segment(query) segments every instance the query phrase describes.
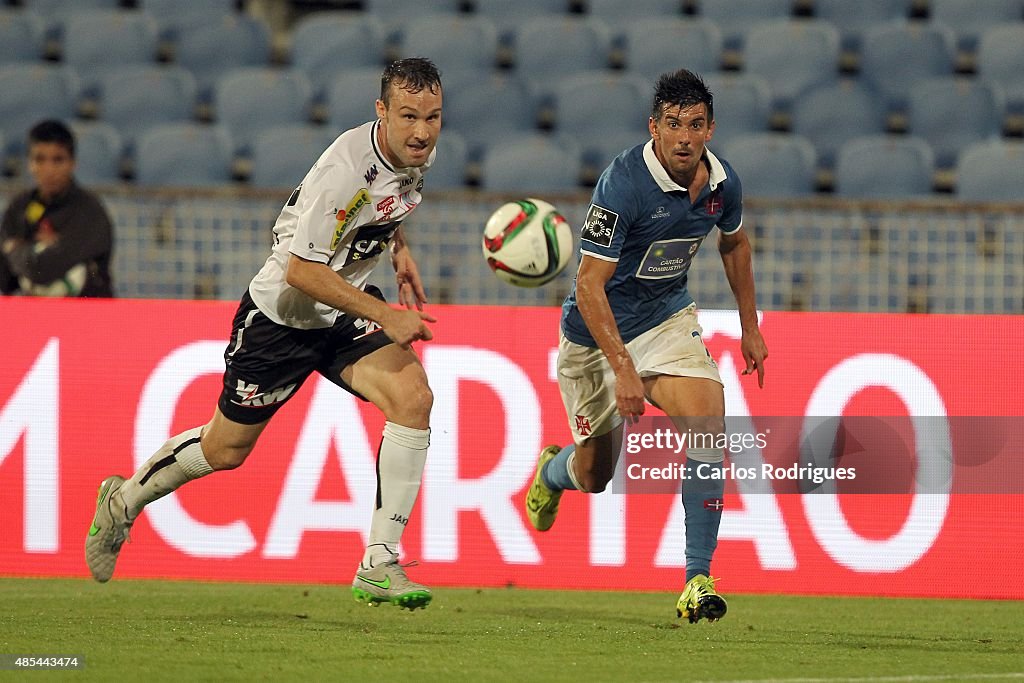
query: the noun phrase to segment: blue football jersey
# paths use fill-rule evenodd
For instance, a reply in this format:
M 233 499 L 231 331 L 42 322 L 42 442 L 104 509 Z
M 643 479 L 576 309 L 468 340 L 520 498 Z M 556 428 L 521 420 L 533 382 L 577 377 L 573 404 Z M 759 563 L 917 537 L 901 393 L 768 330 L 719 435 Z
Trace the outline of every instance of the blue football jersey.
M 591 205 L 581 232 L 581 254 L 618 263 L 606 287 L 606 293 L 622 339 L 627 342 L 654 327 L 694 301 L 687 290 L 687 271 L 704 238 L 717 226 L 726 235 L 740 230 L 742 222 L 742 193 L 740 181 L 731 166 L 706 149 L 705 158 L 710 168 L 709 183 L 692 203 L 687 190 L 674 182 L 656 157 L 652 140 L 623 152 L 603 172 L 595 188 Z M 575 343 L 592 347 L 597 345 L 578 310 L 575 283 L 563 306 L 561 325 L 565 337 Z

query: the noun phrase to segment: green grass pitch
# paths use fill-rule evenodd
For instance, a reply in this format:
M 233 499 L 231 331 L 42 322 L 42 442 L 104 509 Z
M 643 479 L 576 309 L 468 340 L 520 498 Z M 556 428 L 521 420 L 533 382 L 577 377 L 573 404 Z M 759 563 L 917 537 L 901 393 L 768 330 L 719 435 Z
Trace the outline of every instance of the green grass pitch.
M 674 618 L 675 594 L 501 589 L 437 589 L 431 607 L 411 613 L 388 605 L 372 608 L 353 602 L 348 587 L 116 580 L 102 586 L 82 579 L 0 579 L 0 654 L 84 655 L 86 669 L 40 675 L 75 681 L 291 680 L 386 681 L 595 681 L 830 680 L 905 681 L 1010 680 L 1024 677 L 1024 602 L 729 595 L 730 613 L 719 623 L 690 625 Z M 27 672 L 0 671 L 0 680 L 26 680 Z

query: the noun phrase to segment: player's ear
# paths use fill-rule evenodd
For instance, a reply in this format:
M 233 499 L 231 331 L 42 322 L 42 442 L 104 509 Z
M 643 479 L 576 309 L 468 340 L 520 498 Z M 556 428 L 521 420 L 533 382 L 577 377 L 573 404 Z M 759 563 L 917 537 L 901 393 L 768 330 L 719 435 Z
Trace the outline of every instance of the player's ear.
M 377 98 L 375 105 L 376 114 L 379 119 L 384 119 L 386 114 L 386 107 L 383 101 Z
M 708 130 L 708 134 L 705 141 L 711 140 L 714 134 L 716 127 L 715 121 L 713 119 L 709 125 Z
M 649 131 L 653 139 L 658 137 L 657 132 L 657 122 L 653 116 L 650 117 L 648 122 L 649 126 Z

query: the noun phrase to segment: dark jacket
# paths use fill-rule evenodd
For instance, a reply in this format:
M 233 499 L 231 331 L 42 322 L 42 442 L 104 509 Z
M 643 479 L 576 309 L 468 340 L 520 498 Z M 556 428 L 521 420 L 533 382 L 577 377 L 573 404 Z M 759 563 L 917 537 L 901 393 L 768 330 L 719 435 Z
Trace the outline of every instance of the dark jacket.
M 64 276 L 66 272 L 78 263 L 87 263 L 88 276 L 80 297 L 112 297 L 113 293 L 110 272 L 110 262 L 113 246 L 113 230 L 110 218 L 97 196 L 73 182 L 67 191 L 47 204 L 40 200 L 36 190 L 23 192 L 12 199 L 0 225 L 0 245 L 11 237 L 26 240 L 9 254 L 0 255 L 0 292 L 7 294 L 19 291 L 18 277 L 26 277 L 36 283 L 45 285 Z M 39 252 L 35 247 L 35 238 L 40 229 L 51 230 L 60 237 L 55 243 Z M 32 202 L 42 206 L 45 210 L 32 221 L 29 214 L 38 214 L 38 205 L 33 212 L 28 210 Z

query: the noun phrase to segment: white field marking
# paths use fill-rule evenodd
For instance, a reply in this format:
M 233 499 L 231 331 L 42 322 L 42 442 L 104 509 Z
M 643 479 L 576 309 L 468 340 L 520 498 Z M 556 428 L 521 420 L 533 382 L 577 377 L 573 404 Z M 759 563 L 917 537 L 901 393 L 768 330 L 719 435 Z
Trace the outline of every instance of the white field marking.
M 998 680 L 1024 679 L 1024 672 L 1009 672 L 1007 673 L 990 673 L 943 675 L 917 675 L 869 677 L 813 678 L 754 679 L 723 681 L 699 681 L 695 683 L 921 683 L 945 681 Z

